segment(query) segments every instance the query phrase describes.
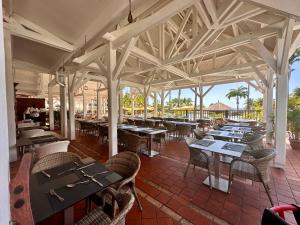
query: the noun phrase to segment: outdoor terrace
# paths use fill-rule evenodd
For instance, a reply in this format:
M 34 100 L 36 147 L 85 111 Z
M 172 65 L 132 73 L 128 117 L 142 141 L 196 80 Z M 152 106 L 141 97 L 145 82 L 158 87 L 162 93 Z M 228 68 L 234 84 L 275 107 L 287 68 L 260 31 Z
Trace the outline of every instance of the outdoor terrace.
M 260 224 L 261 216 L 263 209 L 270 206 L 267 196 L 261 184 L 245 180 L 235 179 L 233 183 L 231 193 L 227 194 L 209 188 L 202 183 L 207 173 L 197 168 L 194 171 L 190 169 L 186 178 L 183 177 L 189 155 L 187 147 L 183 141 L 171 140 L 161 148 L 161 155 L 154 158 L 150 158 L 140 155 L 142 165 L 136 181 L 137 187 L 144 209 L 141 213 L 135 204 L 127 216 L 126 225 L 155 225 L 190 224 L 204 225 L 209 224 L 256 225 Z M 272 168 L 271 179 L 270 183 L 272 196 L 275 205 L 282 204 L 300 203 L 300 152 L 291 149 L 287 142 L 287 162 L 284 170 Z M 102 162 L 106 161 L 108 157 L 108 148 L 107 144 L 100 144 L 97 137 L 89 136 L 77 136 L 77 140 L 70 143 L 69 150 L 78 154 L 82 157 L 90 156 Z M 64 214 L 60 213 L 42 223 L 43 225 L 50 224 L 62 224 Z M 85 209 L 84 201 L 79 204 L 75 205 L 75 220 L 80 219 L 84 215 Z M 228 176 L 228 166 L 222 165 L 222 176 Z M 292 214 L 286 214 L 286 220 L 292 224 L 295 224 Z M 18 164 L 12 164 L 12 175 Z

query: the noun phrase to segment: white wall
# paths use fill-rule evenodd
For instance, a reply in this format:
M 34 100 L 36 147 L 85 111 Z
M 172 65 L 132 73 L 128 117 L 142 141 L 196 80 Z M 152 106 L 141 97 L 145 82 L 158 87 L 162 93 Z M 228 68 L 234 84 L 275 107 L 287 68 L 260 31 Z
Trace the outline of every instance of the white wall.
M 6 91 L 5 68 L 5 58 L 4 47 L 3 26 L 3 22 L 1 19 L 0 25 L 0 100 L 1 98 L 0 105 L 0 124 L 1 130 L 0 141 L 1 145 L 0 152 L 1 157 L 0 158 L 0 225 L 9 225 L 10 215 L 9 192 L 9 152 L 8 135 L 7 112 Z M 2 6 L 0 12 L 0 17 L 2 18 L 3 14 L 2 13 Z M 0 0 L 1 6 L 2 4 L 2 0 Z

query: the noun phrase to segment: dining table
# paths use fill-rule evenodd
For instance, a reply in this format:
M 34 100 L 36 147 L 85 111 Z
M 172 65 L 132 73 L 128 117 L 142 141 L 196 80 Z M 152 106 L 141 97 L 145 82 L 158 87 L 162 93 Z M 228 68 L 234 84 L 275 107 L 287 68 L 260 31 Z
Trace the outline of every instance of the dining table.
M 243 132 L 236 132 L 220 130 L 209 130 L 207 133 L 207 135 L 210 135 L 218 139 L 219 137 L 219 139 L 232 140 L 236 141 L 243 138 L 244 134 Z
M 149 127 L 142 127 L 133 125 L 125 124 L 118 124 L 118 129 L 126 130 L 129 131 L 142 134 L 147 136 L 149 140 L 149 142 L 148 140 L 149 145 L 147 149 L 142 149 L 141 152 L 145 155 L 149 157 L 153 157 L 159 155 L 159 152 L 153 149 L 152 148 L 152 141 L 154 136 L 158 134 L 166 133 L 167 131 L 168 130 L 155 128 Z
M 226 126 L 233 126 L 244 127 L 248 127 L 251 125 L 249 123 L 241 122 L 229 122 L 224 125 Z
M 221 172 L 221 165 L 220 160 L 221 156 L 227 156 L 237 158 L 241 157 L 242 154 L 245 150 L 247 146 L 246 144 L 228 142 L 226 141 L 219 140 L 201 139 L 203 140 L 198 140 L 190 145 L 188 146 L 195 149 L 196 149 L 208 151 L 212 153 L 213 157 L 213 162 L 214 174 L 209 176 L 211 176 L 211 184 L 213 188 L 227 193 L 228 192 L 228 188 L 229 180 L 224 177 L 222 177 Z M 207 177 L 203 182 L 204 184 L 209 186 L 209 177 Z
M 220 130 L 233 132 L 237 132 L 244 133 L 251 132 L 252 130 L 252 128 L 250 127 L 234 126 L 228 126 L 226 125 L 222 127 L 221 126 Z
M 54 215 L 59 212 L 64 212 L 64 224 L 69 225 L 74 224 L 74 217 L 73 206 L 79 202 L 86 199 L 96 193 L 101 191 L 122 179 L 122 176 L 114 172 L 109 170 L 101 163 L 90 158 L 87 160 L 84 159 L 79 161 L 67 163 L 58 167 L 35 173 L 30 175 L 30 195 L 33 218 L 36 224 L 37 224 Z
M 190 122 L 176 121 L 166 121 L 166 123 L 171 123 L 177 125 L 187 125 L 192 127 L 192 129 L 196 129 L 196 127 L 200 124 L 197 122 Z

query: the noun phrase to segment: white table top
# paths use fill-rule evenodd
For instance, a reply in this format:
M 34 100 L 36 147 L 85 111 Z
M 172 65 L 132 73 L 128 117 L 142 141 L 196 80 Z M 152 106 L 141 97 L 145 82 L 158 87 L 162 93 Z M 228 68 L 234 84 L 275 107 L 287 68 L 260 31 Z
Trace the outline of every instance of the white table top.
M 227 131 L 239 132 L 243 133 L 247 132 L 251 132 L 253 130 L 249 127 L 245 127 L 233 126 L 222 126 L 224 127 L 220 128 L 220 130 Z
M 234 138 L 239 139 L 243 138 L 243 135 L 245 134 L 240 133 L 227 131 L 219 130 L 211 130 L 206 134 L 213 136 L 223 137 L 230 138 Z
M 198 149 L 204 150 L 221 154 L 236 157 L 240 157 L 245 149 L 246 149 L 247 145 L 238 143 L 240 144 L 218 140 L 203 139 L 201 140 L 213 141 L 213 144 L 209 145 L 208 147 L 195 143 L 190 145 L 190 147 Z M 233 150 L 227 149 L 223 149 L 223 147 L 227 144 L 231 146 L 241 146 L 242 150 L 240 151 Z
M 170 123 L 182 125 L 187 125 L 194 126 L 200 124 L 196 122 L 188 122 L 174 121 L 166 121 L 166 123 Z
M 240 123 L 231 122 L 224 124 L 227 126 L 232 126 L 245 127 L 249 127 L 249 123 Z
M 140 127 L 132 125 L 125 125 L 121 124 L 117 126 L 119 127 L 117 128 L 127 130 L 135 132 L 145 133 L 146 134 L 153 135 L 161 133 L 164 133 L 168 131 L 166 130 L 148 127 Z

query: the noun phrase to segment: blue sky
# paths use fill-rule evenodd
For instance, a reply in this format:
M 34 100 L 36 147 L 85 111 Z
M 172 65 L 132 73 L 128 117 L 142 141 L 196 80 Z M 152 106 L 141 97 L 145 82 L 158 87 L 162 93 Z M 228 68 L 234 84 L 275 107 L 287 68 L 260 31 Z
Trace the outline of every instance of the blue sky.
M 208 106 L 209 104 L 218 102 L 219 101 L 230 106 L 234 108 L 236 107 L 236 101 L 234 98 L 230 100 L 225 97 L 225 96 L 231 88 L 232 89 L 236 88 L 242 85 L 243 86 L 247 87 L 247 83 L 241 82 L 237 83 L 229 84 L 218 85 L 216 86 L 205 96 L 204 101 L 204 106 Z M 295 62 L 292 68 L 294 69 L 292 72 L 289 83 L 289 92 L 291 93 L 296 87 L 300 87 L 300 62 Z M 182 89 L 181 93 L 181 97 L 184 98 L 190 98 L 194 101 L 194 93 L 189 89 Z M 250 98 L 256 99 L 262 97 L 262 94 L 254 89 L 255 88 L 250 87 Z M 178 94 L 178 90 L 174 90 L 171 94 L 172 99 L 173 98 L 177 98 Z M 242 99 L 241 101 L 241 105 L 245 104 L 246 99 Z M 130 89 L 125 88 L 125 92 L 126 92 Z M 151 97 L 149 103 L 152 104 L 152 102 Z M 169 97 L 167 97 L 166 101 L 169 101 Z M 205 86 L 204 91 L 208 88 L 206 87 Z

